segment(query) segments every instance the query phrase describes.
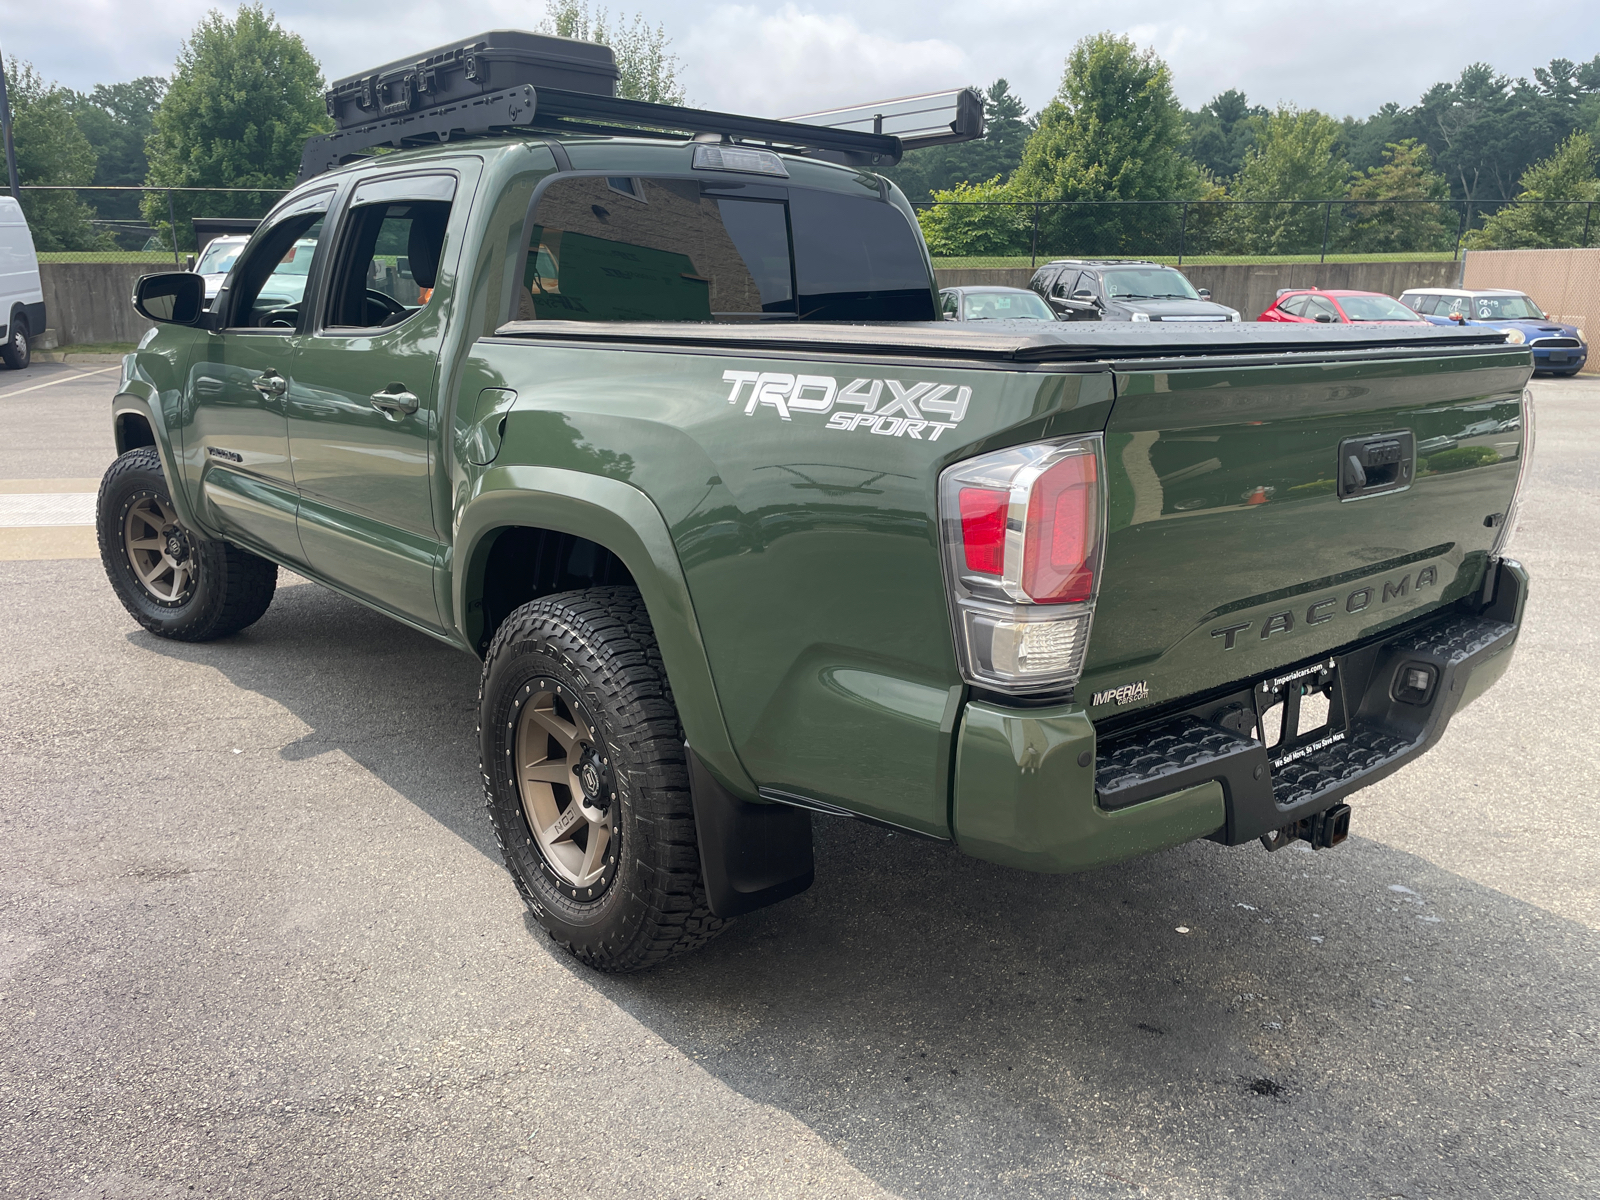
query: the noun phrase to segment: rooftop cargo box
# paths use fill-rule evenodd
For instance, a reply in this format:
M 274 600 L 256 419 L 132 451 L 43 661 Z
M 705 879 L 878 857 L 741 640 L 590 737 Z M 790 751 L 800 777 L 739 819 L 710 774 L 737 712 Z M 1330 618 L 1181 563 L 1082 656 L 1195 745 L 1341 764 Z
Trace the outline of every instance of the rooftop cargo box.
M 614 95 L 618 71 L 611 48 L 594 43 L 515 30 L 493 30 L 355 75 L 335 81 L 326 94 L 327 110 L 337 129 L 344 130 L 389 117 L 523 85 L 608 96 Z

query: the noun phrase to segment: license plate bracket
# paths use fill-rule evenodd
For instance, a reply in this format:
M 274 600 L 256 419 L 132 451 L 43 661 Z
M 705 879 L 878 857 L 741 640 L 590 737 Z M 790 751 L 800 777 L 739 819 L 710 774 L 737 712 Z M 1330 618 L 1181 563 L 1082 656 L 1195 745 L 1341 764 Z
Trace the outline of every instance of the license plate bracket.
M 1273 771 L 1345 738 L 1348 726 L 1339 679 L 1339 662 L 1331 657 L 1320 662 L 1259 681 L 1253 688 L 1257 718 L 1257 735 L 1267 750 L 1269 763 Z

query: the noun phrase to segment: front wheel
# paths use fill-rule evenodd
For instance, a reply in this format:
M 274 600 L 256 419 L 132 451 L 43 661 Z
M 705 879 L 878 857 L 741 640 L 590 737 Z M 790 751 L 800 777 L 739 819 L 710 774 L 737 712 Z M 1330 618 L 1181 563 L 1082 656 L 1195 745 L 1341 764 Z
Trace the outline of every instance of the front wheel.
M 490 817 L 506 863 L 527 905 L 554 939 L 587 964 L 613 973 L 643 969 L 708 941 L 727 924 L 710 913 L 701 877 L 683 737 L 644 602 L 634 587 L 602 587 L 545 597 L 514 610 L 498 630 L 485 660 L 480 697 L 480 761 Z
M 184 526 L 178 518 L 156 449 L 144 447 L 128 451 L 117 459 L 104 475 L 97 501 L 97 532 L 101 559 L 113 589 L 129 613 L 151 633 L 181 641 L 206 641 L 227 636 L 252 624 L 264 614 L 276 591 L 277 565 L 223 541 L 203 539 Z

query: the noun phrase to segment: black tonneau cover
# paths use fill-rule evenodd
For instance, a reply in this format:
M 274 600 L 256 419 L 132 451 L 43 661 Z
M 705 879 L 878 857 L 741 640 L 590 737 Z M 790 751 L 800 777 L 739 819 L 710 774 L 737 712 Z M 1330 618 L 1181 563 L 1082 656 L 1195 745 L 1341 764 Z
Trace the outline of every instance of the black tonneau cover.
M 986 322 L 979 329 L 968 323 L 934 322 L 882 325 L 804 324 L 716 324 L 653 322 L 512 321 L 496 329 L 497 338 L 693 350 L 932 357 L 1024 363 L 1282 357 L 1363 357 L 1377 350 L 1401 355 L 1508 349 L 1504 332 L 1486 327 L 1383 325 L 1308 326 L 1271 322 L 1256 323 Z

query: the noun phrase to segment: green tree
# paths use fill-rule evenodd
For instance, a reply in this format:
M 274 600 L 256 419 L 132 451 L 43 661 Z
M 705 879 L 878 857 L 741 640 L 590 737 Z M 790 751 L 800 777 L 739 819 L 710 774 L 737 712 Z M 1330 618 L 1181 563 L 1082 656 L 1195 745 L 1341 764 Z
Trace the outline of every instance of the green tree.
M 6 67 L 6 84 L 13 122 L 13 140 L 20 182 L 24 186 L 82 186 L 94 182 L 96 154 L 72 118 L 72 93 L 54 84 L 47 85 L 31 64 L 13 59 Z M 41 252 L 78 251 L 109 248 L 111 239 L 92 224 L 95 212 L 72 191 L 23 191 L 20 199 L 36 249 Z
M 1081 39 L 1069 54 L 1058 94 L 1041 113 L 1038 127 L 1029 140 L 1010 184 L 1019 199 L 1050 201 L 1140 201 L 1186 199 L 1200 193 L 1201 172 L 1183 151 L 1186 135 L 1182 112 L 1174 95 L 1168 66 L 1151 50 L 1141 50 L 1127 37 L 1105 33 Z M 1053 205 L 1040 213 L 1041 251 L 1081 254 L 1151 253 L 1175 240 L 1178 218 L 1175 205 Z
M 1340 152 L 1340 125 L 1319 111 L 1282 106 L 1259 123 L 1256 144 L 1248 151 L 1231 192 L 1234 199 L 1254 202 L 1233 209 L 1230 222 L 1242 252 L 1254 254 L 1292 254 L 1318 251 L 1326 234 L 1331 240 L 1340 234 L 1338 210 L 1312 204 L 1290 202 L 1343 198 L 1351 170 Z
M 78 127 L 95 151 L 97 159 L 94 180 L 96 187 L 140 187 L 149 173 L 144 144 L 153 131 L 153 117 L 165 91 L 165 80 L 157 77 L 144 77 L 127 82 L 96 86 L 91 93 L 72 96 L 72 112 Z M 148 234 L 140 215 L 141 192 L 102 192 L 93 194 L 93 205 L 101 221 L 111 222 L 125 248 L 140 248 Z
M 1600 244 L 1600 222 L 1590 221 L 1587 243 L 1583 237 L 1588 205 L 1600 203 L 1600 182 L 1596 175 L 1596 146 L 1589 134 L 1579 131 L 1566 139 L 1552 156 L 1531 166 L 1521 177 L 1517 204 L 1505 206 L 1489 218 L 1482 229 L 1469 235 L 1468 242 L 1474 248 L 1520 248 L 1571 247 Z
M 1184 114 L 1189 136 L 1188 154 L 1204 169 L 1217 179 L 1230 179 L 1239 172 L 1245 153 L 1253 143 L 1258 122 L 1251 118 L 1265 118 L 1268 112 L 1264 107 L 1250 104 L 1246 95 L 1235 88 L 1217 95 L 1199 110 Z
M 938 257 L 994 256 L 1024 254 L 1030 249 L 1032 205 L 1018 205 L 1011 189 L 997 176 L 981 184 L 958 183 L 953 189 L 940 189 L 933 194 L 935 205 L 919 210 L 918 217 L 931 254 Z
M 1443 204 L 1422 202 L 1449 200 L 1449 187 L 1444 177 L 1433 169 L 1427 148 L 1412 138 L 1385 147 L 1383 166 L 1369 168 L 1349 185 L 1343 244 L 1353 251 L 1379 253 L 1446 250 L 1452 248 L 1458 223 L 1455 213 Z
M 607 45 L 612 48 L 619 72 L 617 95 L 622 98 L 676 105 L 685 104 L 685 92 L 679 80 L 680 65 L 676 55 L 668 51 L 671 41 L 660 24 L 652 27 L 640 14 L 620 14 L 613 25 L 606 9 L 600 8 L 591 13 L 587 0 L 554 0 L 539 28 L 544 33 Z
M 916 203 L 932 198 L 935 192 L 952 189 L 961 184 L 995 179 L 1007 180 L 1021 160 L 1023 148 L 1033 128 L 1026 108 L 1003 77 L 984 90 L 985 132 L 981 140 L 910 151 L 897 166 L 884 172 Z
M 306 138 L 328 130 L 322 71 L 298 35 L 286 32 L 260 4 L 243 4 L 232 18 L 214 9 L 201 21 L 179 53 L 170 86 L 154 116 L 154 133 L 148 141 L 150 187 L 175 187 L 284 189 L 295 183 Z M 270 192 L 227 195 L 172 194 L 178 218 L 178 245 L 193 245 L 189 216 L 258 216 L 272 197 Z M 152 224 L 165 228 L 168 212 L 166 195 L 154 191 L 145 197 L 144 212 Z

